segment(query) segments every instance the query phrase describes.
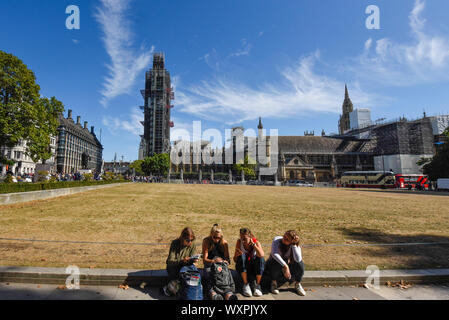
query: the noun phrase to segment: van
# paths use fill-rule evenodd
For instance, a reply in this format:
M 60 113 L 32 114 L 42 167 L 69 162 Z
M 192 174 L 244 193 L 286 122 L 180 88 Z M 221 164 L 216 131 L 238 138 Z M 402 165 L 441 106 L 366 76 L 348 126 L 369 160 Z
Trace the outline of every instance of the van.
M 445 178 L 443 179 L 438 179 L 437 182 L 437 190 L 442 191 L 449 191 L 449 178 Z

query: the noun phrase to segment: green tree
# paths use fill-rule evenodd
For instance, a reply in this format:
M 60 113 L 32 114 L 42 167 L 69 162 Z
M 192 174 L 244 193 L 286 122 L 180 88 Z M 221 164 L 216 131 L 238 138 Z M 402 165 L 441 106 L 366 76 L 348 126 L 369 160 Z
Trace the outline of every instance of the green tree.
M 132 172 L 133 168 L 135 170 L 135 174 L 139 176 L 143 175 L 144 173 L 142 169 L 142 165 L 144 161 L 145 160 L 137 160 L 132 163 L 131 163 L 129 167 L 131 172 Z
M 449 127 L 444 134 L 447 138 L 445 143 L 437 147 L 437 152 L 435 156 L 431 160 L 431 161 L 424 165 L 423 170 L 425 174 L 429 175 L 430 179 L 434 181 L 440 178 L 449 178 Z
M 0 155 L 0 163 L 10 166 L 13 166 L 15 162 L 15 161 L 7 159 L 6 157 Z
M 169 154 L 156 154 L 151 157 L 148 157 L 144 159 L 141 166 L 143 171 L 145 175 L 160 175 L 158 176 L 166 175 L 169 169 L 170 163 L 170 158 Z
M 28 143 L 27 144 L 28 154 L 35 163 L 42 159 L 44 164 L 52 155 L 50 143 L 51 136 L 57 136 L 57 129 L 59 125 L 59 116 L 64 110 L 63 104 L 54 97 L 51 98 L 41 98 L 37 107 L 39 111 L 36 117 L 36 124 L 30 132 L 27 138 Z
M 102 177 L 103 179 L 104 180 L 109 181 L 114 179 L 115 175 L 113 172 L 105 172 Z
M 254 179 L 256 175 L 255 173 L 256 165 L 254 160 L 247 155 L 246 154 L 243 161 L 241 160 L 236 164 L 233 167 L 234 171 L 238 174 L 236 175 L 241 175 L 242 170 L 243 170 L 245 177 L 249 179 Z
M 46 160 L 52 156 L 49 149 L 50 139 L 50 135 L 55 135 L 58 124 L 58 115 L 64 111 L 62 103 L 54 98 L 48 99 L 40 96 L 40 88 L 36 81 L 34 73 L 19 59 L 13 55 L 0 51 L 0 145 L 11 148 L 18 144 L 21 140 L 28 140 L 27 149 L 28 155 L 36 162 L 41 159 Z

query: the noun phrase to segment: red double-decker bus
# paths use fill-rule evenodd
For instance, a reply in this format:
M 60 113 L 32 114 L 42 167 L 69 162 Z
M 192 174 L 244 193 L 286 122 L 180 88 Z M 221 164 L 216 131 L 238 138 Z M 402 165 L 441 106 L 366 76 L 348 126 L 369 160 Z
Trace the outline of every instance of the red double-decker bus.
M 428 177 L 429 176 L 417 174 L 397 174 L 396 177 L 395 175 L 396 179 L 395 187 L 401 189 L 410 189 L 427 190 L 429 189 L 430 181 Z

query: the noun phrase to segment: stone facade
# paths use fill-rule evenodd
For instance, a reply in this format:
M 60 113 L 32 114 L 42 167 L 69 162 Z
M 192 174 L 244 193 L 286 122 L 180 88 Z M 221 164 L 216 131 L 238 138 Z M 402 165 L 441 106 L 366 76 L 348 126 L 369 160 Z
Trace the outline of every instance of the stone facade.
M 76 124 L 72 118 L 72 110 L 69 110 L 67 119 L 60 115 L 60 125 L 58 129 L 58 134 L 56 156 L 57 173 L 68 174 L 79 172 L 79 170 L 86 169 L 99 173 L 101 172 L 102 164 L 102 157 L 103 147 L 97 138 L 94 131 L 94 127 L 89 131 L 86 121 L 82 127 L 81 123 L 81 118 L 78 116 Z
M 22 139 L 14 148 L 0 147 L 0 155 L 4 156 L 8 159 L 15 161 L 14 165 L 7 167 L 6 165 L 0 164 L 0 173 L 3 177 L 7 172 L 11 172 L 15 175 L 20 175 L 35 174 L 36 164 L 27 154 L 27 145 L 28 141 Z M 50 139 L 50 146 L 53 156 L 45 162 L 50 166 L 50 173 L 55 173 L 55 156 L 56 144 L 57 138 L 52 136 Z
M 342 107 L 342 114 L 339 121 L 339 133 L 342 134 L 351 129 L 350 120 L 350 115 L 354 110 L 353 104 L 349 96 L 348 90 L 346 84 L 345 87 L 345 98 Z

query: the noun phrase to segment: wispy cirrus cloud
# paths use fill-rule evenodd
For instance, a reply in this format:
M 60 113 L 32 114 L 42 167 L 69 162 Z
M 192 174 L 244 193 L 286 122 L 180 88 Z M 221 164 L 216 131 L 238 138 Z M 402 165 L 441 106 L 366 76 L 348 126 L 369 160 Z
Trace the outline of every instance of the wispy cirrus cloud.
M 257 87 L 240 82 L 227 80 L 222 76 L 217 76 L 215 80 L 202 82 L 198 84 L 178 89 L 177 96 L 181 111 L 208 120 L 222 121 L 226 119 L 229 124 L 255 119 L 259 116 L 275 118 L 286 118 L 312 112 L 339 113 L 342 100 L 342 89 L 345 83 L 338 80 L 338 74 L 334 77 L 318 73 L 315 67 L 319 56 L 318 52 L 300 60 L 296 67 L 286 68 L 281 72 L 282 82 L 263 84 Z M 378 40 L 369 39 L 365 42 L 363 52 L 359 56 L 348 59 L 350 63 L 333 65 L 336 69 L 344 72 L 339 74 L 355 76 L 357 80 L 349 84 L 351 98 L 357 107 L 374 107 L 394 99 L 369 93 L 361 89 L 362 85 L 368 85 L 374 81 L 378 84 L 393 86 L 410 86 L 449 79 L 449 37 L 445 35 L 438 35 L 427 30 L 426 21 L 422 16 L 426 6 L 426 0 L 416 0 L 409 15 L 409 24 L 412 37 L 410 41 L 398 43 L 386 37 Z M 240 52 L 243 54 L 250 51 L 251 47 Z M 248 44 L 245 40 L 243 47 Z M 240 51 L 233 55 L 238 56 Z
M 358 74 L 361 78 L 368 78 L 388 85 L 407 86 L 449 79 L 449 37 L 445 35 L 432 34 L 426 28 L 426 20 L 422 16 L 426 6 L 426 0 L 415 0 L 414 6 L 409 16 L 409 23 L 412 39 L 410 43 L 400 43 L 393 41 L 388 38 L 383 38 L 376 41 L 370 38 L 365 43 L 364 53 L 359 57 L 357 63 L 352 66 L 352 70 Z
M 230 54 L 229 56 L 232 57 L 237 57 L 247 55 L 249 55 L 252 48 L 252 44 L 248 43 L 247 39 L 242 39 L 241 42 L 241 48 L 235 52 Z
M 227 124 L 234 124 L 248 120 L 253 120 L 260 116 L 274 118 L 285 118 L 302 115 L 308 112 L 337 113 L 341 111 L 339 107 L 342 102 L 345 83 L 318 73 L 314 70 L 315 64 L 319 56 L 319 51 L 311 55 L 301 59 L 295 67 L 284 69 L 281 73 L 283 81 L 277 84 L 266 83 L 256 87 L 251 87 L 246 84 L 225 80 L 220 78 L 215 81 L 204 81 L 197 85 L 177 90 L 177 101 L 180 111 L 208 120 L 221 121 L 226 120 Z M 369 105 L 379 98 L 360 90 L 358 84 L 352 84 L 351 97 L 358 105 Z
M 199 60 L 204 60 L 204 61 L 209 67 L 215 71 L 220 71 L 220 66 L 219 57 L 216 49 L 214 47 L 211 51 L 211 52 L 206 53 L 205 55 L 199 58 Z
M 135 81 L 138 74 L 149 65 L 154 48 L 147 49 L 142 46 L 138 49 L 134 48 L 133 40 L 134 36 L 131 27 L 131 21 L 126 17 L 130 4 L 131 0 L 100 0 L 100 5 L 95 13 L 95 17 L 103 33 L 102 39 L 107 53 L 111 60 L 107 67 L 109 72 L 104 80 L 101 103 L 103 106 L 107 106 L 108 101 L 120 95 L 129 93 Z
M 137 108 L 131 108 L 129 118 L 128 120 L 124 120 L 123 117 L 104 116 L 102 120 L 102 124 L 107 127 L 109 131 L 113 134 L 117 134 L 118 131 L 126 131 L 131 133 L 135 135 L 139 135 L 143 134 L 143 127 L 140 122 L 144 120 L 143 113 Z

